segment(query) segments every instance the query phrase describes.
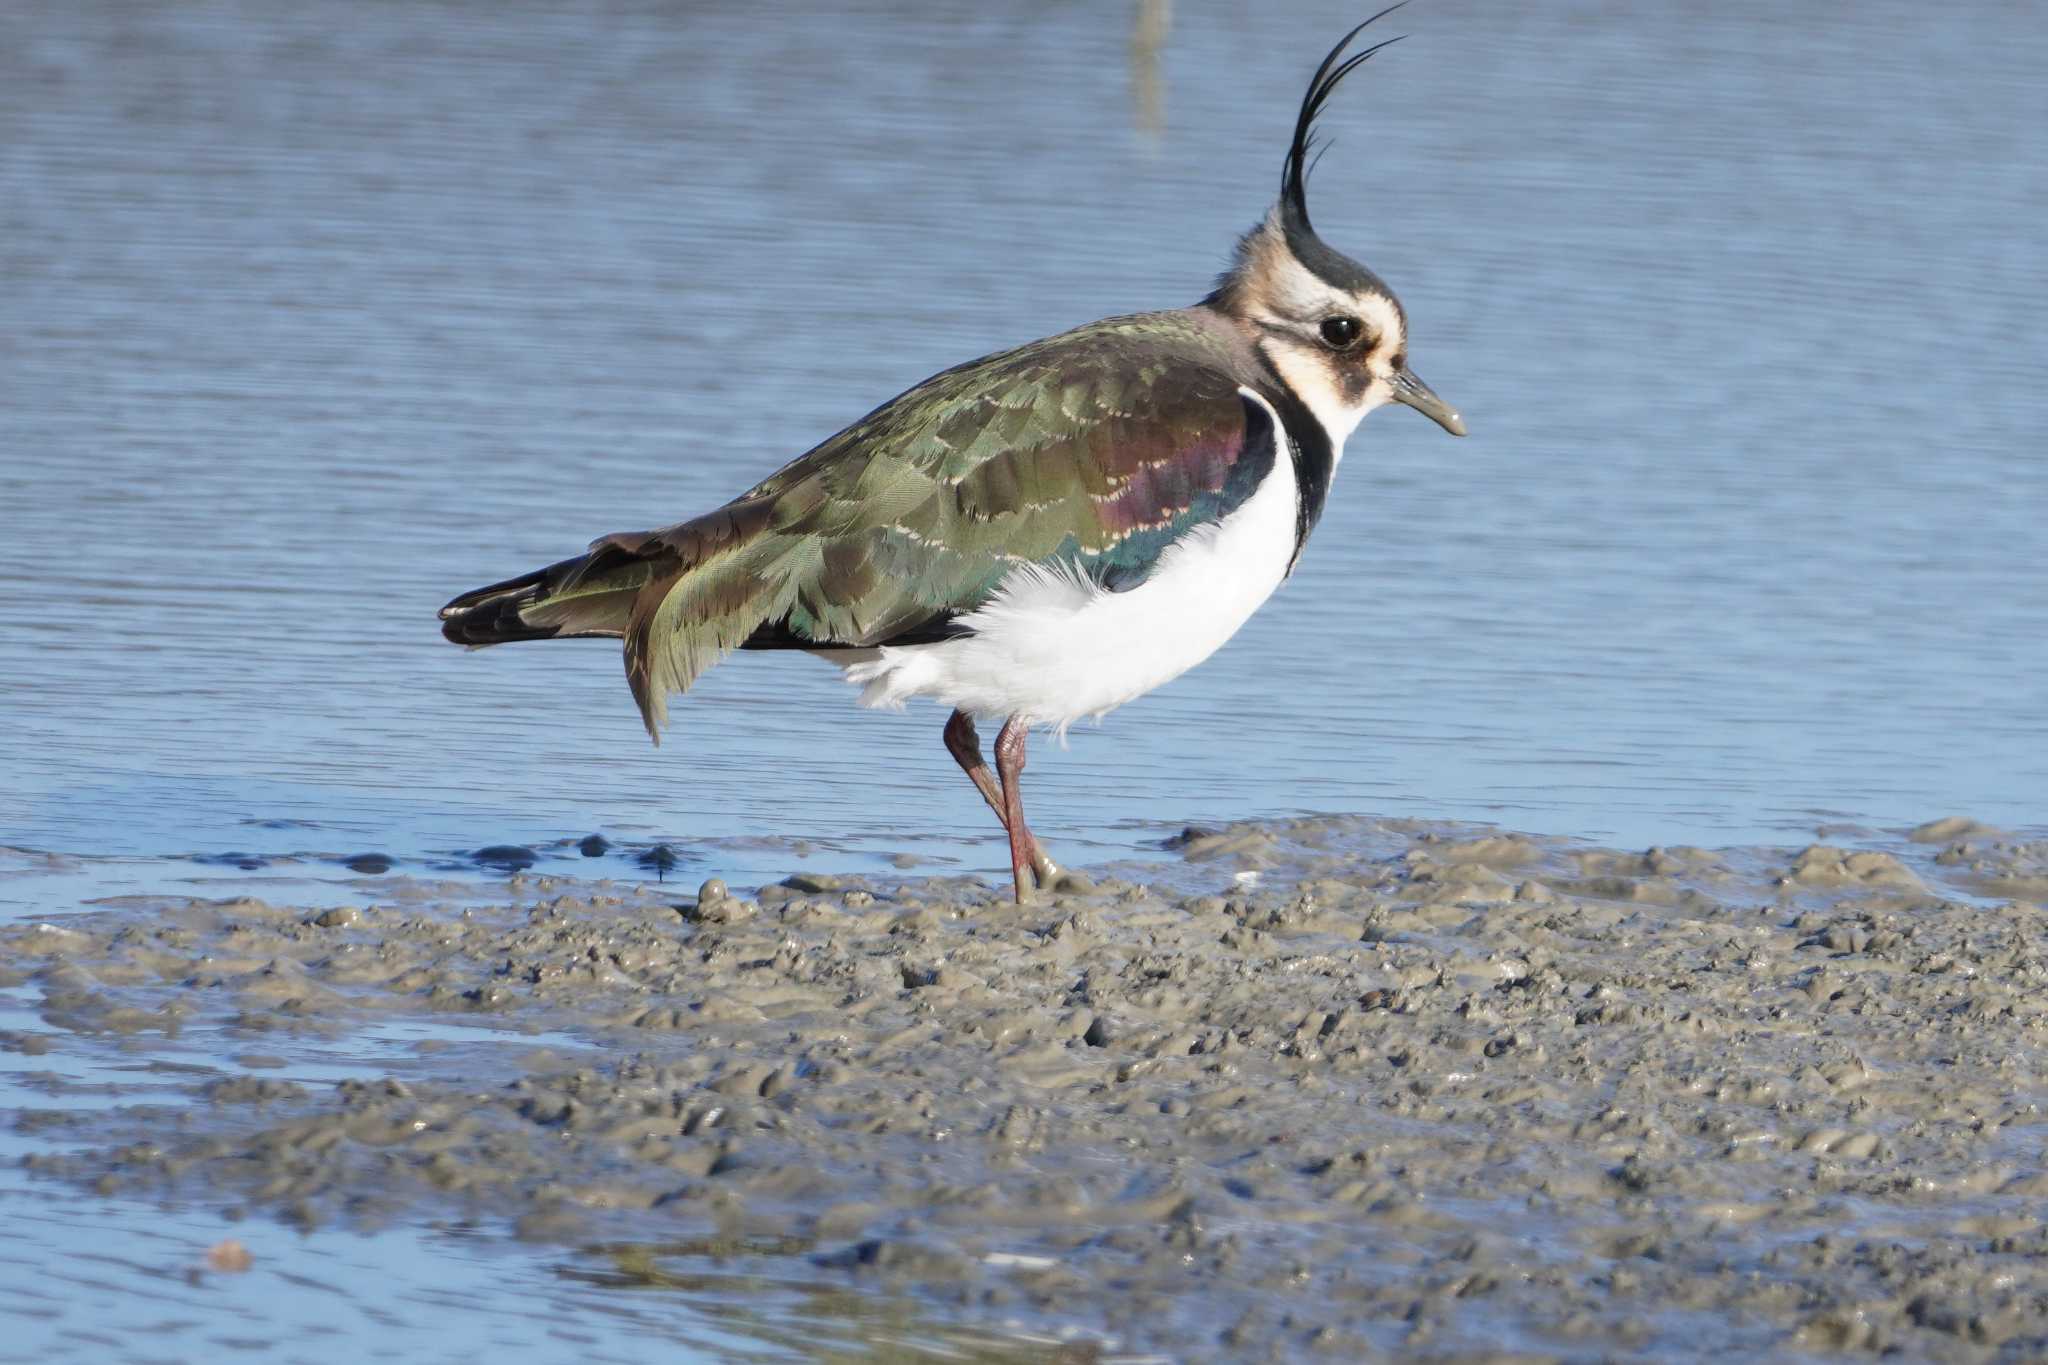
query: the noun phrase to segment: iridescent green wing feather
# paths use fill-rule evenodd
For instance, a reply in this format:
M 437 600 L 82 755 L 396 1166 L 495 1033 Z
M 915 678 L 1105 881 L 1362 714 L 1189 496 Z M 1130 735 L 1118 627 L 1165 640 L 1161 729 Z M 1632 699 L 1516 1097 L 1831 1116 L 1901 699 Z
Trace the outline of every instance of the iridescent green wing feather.
M 861 647 L 942 638 L 953 620 L 986 602 L 1009 572 L 1022 563 L 1065 562 L 1112 591 L 1141 583 L 1167 545 L 1241 505 L 1271 471 L 1281 437 L 1262 406 L 1241 394 L 1227 344 L 1196 322 L 1169 313 L 1105 321 L 942 373 L 877 409 L 714 513 L 659 532 L 606 537 L 562 590 L 623 611 L 628 675 L 651 731 L 659 730 L 669 692 L 681 691 L 721 656 L 738 647 Z M 576 621 L 573 610 L 549 619 L 545 601 L 524 619 Z
M 765 643 L 874 646 L 928 631 L 984 603 L 1018 563 L 1063 561 L 1112 590 L 1140 583 L 1165 547 L 1198 525 L 1219 519 L 1247 498 L 1271 469 L 1274 436 L 1263 411 L 1240 394 L 1225 346 L 1198 325 L 1169 314 L 1106 321 L 946 372 L 877 410 L 750 491 L 745 499 L 771 498 L 784 535 L 812 538 L 819 561 L 792 581 L 789 611 L 769 617 Z

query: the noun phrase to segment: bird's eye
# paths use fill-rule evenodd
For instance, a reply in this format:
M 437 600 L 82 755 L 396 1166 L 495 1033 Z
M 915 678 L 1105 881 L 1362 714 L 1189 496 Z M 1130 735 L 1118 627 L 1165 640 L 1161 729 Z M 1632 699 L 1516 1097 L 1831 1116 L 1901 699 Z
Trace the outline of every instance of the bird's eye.
M 1346 350 L 1356 343 L 1361 334 L 1362 328 L 1358 319 L 1347 315 L 1337 315 L 1325 319 L 1320 325 L 1320 334 L 1325 343 L 1335 350 Z

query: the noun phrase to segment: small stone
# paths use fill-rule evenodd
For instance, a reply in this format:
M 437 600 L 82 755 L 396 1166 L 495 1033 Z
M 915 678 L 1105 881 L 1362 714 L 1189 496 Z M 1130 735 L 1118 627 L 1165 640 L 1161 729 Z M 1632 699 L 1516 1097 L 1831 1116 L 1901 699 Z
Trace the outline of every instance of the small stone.
M 601 834 L 591 833 L 578 842 L 576 846 L 582 857 L 593 858 L 602 856 L 613 847 L 612 843 Z
M 480 849 L 471 854 L 473 861 L 481 865 L 509 873 L 515 873 L 533 865 L 538 859 L 536 853 L 530 848 L 513 845 L 495 845 Z
M 209 1269 L 225 1273 L 247 1272 L 253 1265 L 253 1257 L 244 1245 L 235 1239 L 227 1239 L 213 1245 L 206 1254 L 206 1262 Z
M 680 861 L 674 849 L 663 842 L 645 850 L 636 856 L 635 862 L 642 868 L 655 871 L 659 880 L 665 879 L 666 872 L 674 869 Z
M 693 923 L 727 924 L 740 923 L 752 918 L 759 912 L 753 903 L 732 896 L 720 879 L 708 879 L 701 888 L 696 903 L 677 906 L 684 920 Z
M 1997 835 L 2000 831 L 1968 817 L 1949 816 L 1924 823 L 1912 829 L 1906 836 L 1915 843 L 1946 843 L 1965 838 L 1980 838 Z

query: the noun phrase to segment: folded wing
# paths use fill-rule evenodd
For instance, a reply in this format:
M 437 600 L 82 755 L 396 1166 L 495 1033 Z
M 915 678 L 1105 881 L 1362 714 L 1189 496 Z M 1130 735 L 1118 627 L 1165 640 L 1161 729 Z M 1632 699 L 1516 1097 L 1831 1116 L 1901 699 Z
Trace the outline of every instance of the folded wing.
M 659 736 L 669 694 L 683 690 L 733 648 L 859 648 L 943 640 L 1019 565 L 1062 563 L 1111 591 L 1142 583 L 1169 544 L 1242 505 L 1271 471 L 1282 441 L 1265 406 L 1242 395 L 1223 344 L 1191 320 L 1160 314 L 1112 319 L 941 373 L 879 408 L 722 508 L 665 530 L 605 536 L 586 555 L 460 598 L 443 612 L 449 638 L 472 644 L 557 635 L 623 635 L 628 677 L 650 733 Z

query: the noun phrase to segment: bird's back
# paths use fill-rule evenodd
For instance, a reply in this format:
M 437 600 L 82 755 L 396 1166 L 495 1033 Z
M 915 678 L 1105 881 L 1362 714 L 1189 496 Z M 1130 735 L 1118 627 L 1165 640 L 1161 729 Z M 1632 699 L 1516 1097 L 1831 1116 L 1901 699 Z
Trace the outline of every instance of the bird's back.
M 1246 441 L 1256 421 L 1238 390 L 1252 372 L 1241 342 L 1196 309 L 1114 317 L 946 370 L 890 400 L 715 511 L 658 531 L 605 536 L 584 557 L 459 598 L 444 611 L 448 636 L 473 645 L 553 634 L 623 635 L 629 676 L 651 731 L 661 723 L 665 699 L 733 648 L 863 648 L 943 639 L 1021 564 L 1060 563 L 1112 589 L 1141 581 L 1168 543 L 1240 505 L 1270 468 L 1272 442 Z

